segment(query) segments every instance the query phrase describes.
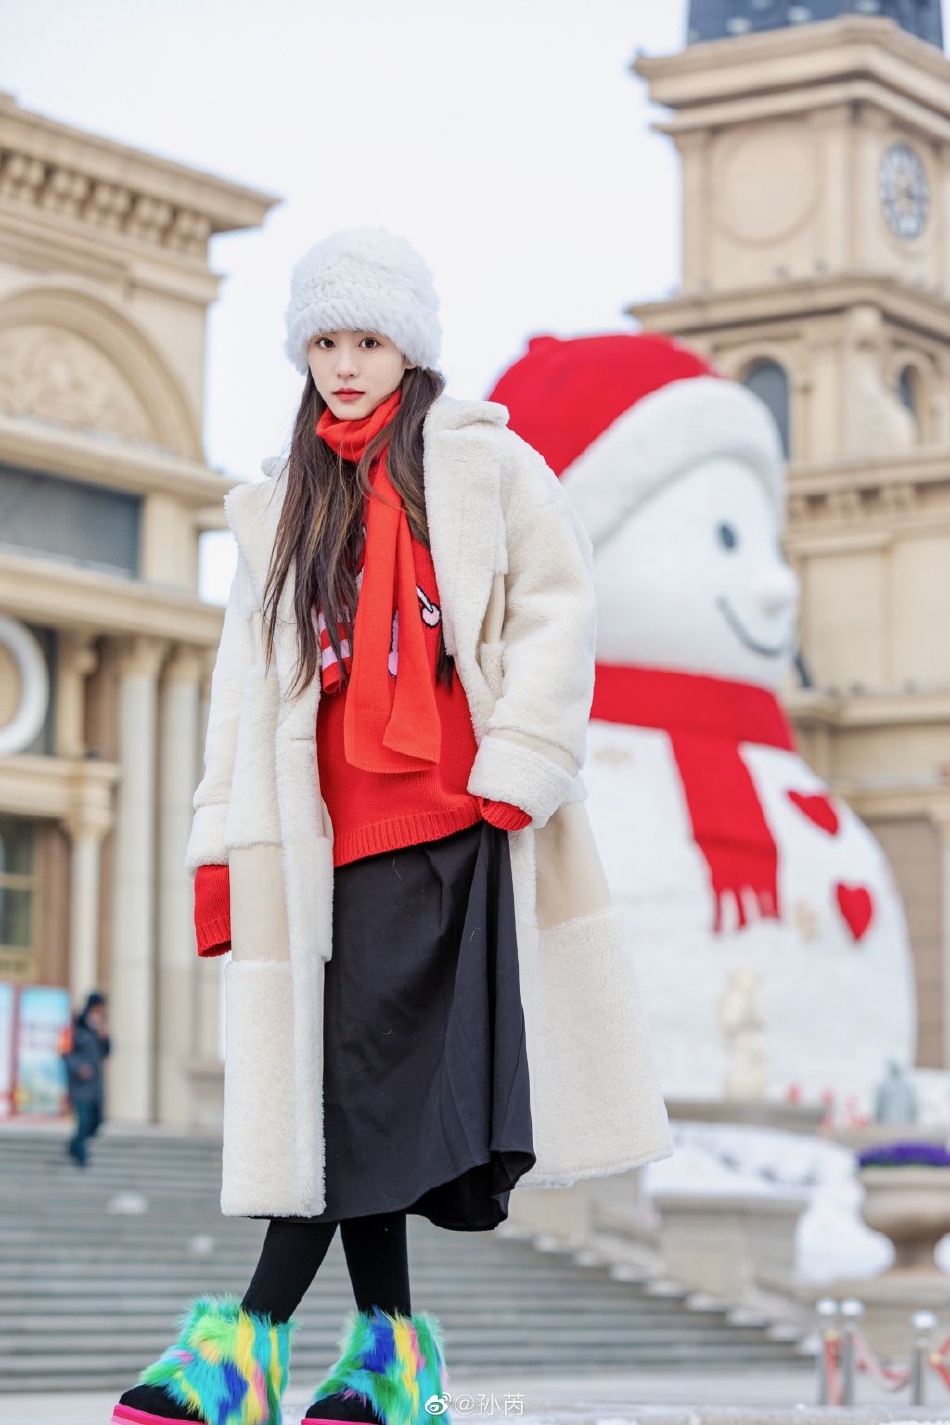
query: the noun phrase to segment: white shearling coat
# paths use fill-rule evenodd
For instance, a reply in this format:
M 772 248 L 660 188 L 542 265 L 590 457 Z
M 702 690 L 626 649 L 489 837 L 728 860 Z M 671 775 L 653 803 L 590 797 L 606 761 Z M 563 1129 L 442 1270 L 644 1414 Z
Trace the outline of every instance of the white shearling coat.
M 429 409 L 424 426 L 424 488 L 445 639 L 469 702 L 478 749 L 468 784 L 470 792 L 516 803 L 533 817 L 531 826 L 509 834 L 536 1164 L 518 1185 L 553 1186 L 633 1167 L 670 1153 L 669 1129 L 633 970 L 584 807 L 583 765 L 592 692 L 596 622 L 590 541 L 561 484 L 539 454 L 509 429 L 504 405 L 440 396 Z M 290 696 L 298 651 L 289 579 L 281 602 L 274 660 L 265 672 L 262 595 L 286 484 L 286 464 L 279 464 L 269 479 L 233 489 L 224 501 L 239 553 L 213 677 L 203 779 L 198 786 L 186 867 L 191 875 L 204 863 L 230 864 L 232 955 L 226 966 L 226 1040 L 222 1211 L 228 1215 L 318 1215 L 324 1210 L 323 1057 L 324 965 L 332 955 L 333 831 L 319 785 L 315 740 L 320 678 Z

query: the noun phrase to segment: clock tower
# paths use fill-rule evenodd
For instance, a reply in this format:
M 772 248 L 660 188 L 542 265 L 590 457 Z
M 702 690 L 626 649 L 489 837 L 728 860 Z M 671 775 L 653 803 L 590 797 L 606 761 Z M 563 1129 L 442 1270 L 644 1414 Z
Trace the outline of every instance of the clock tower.
M 950 1067 L 950 78 L 938 0 L 692 0 L 688 46 L 675 56 L 637 58 L 633 66 L 668 115 L 656 126 L 676 143 L 682 167 L 682 279 L 670 300 L 628 307 L 644 329 L 674 334 L 763 397 L 778 419 L 790 458 L 787 550 L 802 582 L 801 685 L 786 692 L 804 754 L 869 823 L 887 850 L 907 905 L 918 975 L 920 1064 Z
M 831 5 L 693 0 L 691 32 L 699 38 L 678 56 L 637 60 L 635 68 L 649 80 L 651 97 L 674 112 L 660 128 L 674 139 L 683 163 L 683 264 L 681 296 L 674 302 L 635 310 L 644 324 L 679 332 L 742 380 L 757 363 L 751 380 L 780 412 L 793 459 L 857 456 L 950 440 L 947 399 L 950 388 L 950 65 L 939 48 L 919 35 L 940 36 L 940 15 L 925 3 L 879 4 L 903 21 L 848 13 L 824 22 L 792 23 L 794 18 L 820 10 L 856 10 L 859 2 Z

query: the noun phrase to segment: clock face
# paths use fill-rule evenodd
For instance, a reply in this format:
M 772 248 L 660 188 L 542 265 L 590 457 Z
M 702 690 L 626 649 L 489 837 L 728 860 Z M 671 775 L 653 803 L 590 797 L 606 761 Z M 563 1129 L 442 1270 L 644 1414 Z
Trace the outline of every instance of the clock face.
M 926 171 L 920 157 L 907 143 L 896 143 L 889 148 L 882 157 L 879 173 L 879 195 L 883 211 L 893 232 L 901 239 L 911 240 L 921 236 L 927 221 L 930 204 L 930 192 Z

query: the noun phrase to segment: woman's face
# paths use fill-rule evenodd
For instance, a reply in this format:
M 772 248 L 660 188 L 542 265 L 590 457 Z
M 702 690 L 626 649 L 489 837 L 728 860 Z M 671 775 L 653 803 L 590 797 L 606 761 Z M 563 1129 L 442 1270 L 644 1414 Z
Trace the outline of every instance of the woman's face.
M 317 390 L 337 419 L 352 419 L 366 417 L 399 386 L 405 371 L 414 367 L 390 339 L 376 332 L 337 330 L 313 336 L 308 346 L 308 361 Z

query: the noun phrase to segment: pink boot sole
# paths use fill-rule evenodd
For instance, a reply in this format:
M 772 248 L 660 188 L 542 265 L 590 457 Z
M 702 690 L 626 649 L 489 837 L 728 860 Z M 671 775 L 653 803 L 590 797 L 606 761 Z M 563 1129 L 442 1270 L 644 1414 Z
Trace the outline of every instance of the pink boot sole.
M 162 1417 L 127 1406 L 117 1405 L 114 1410 L 110 1425 L 195 1425 L 194 1421 L 183 1418 Z M 341 1421 L 324 1419 L 320 1417 L 308 1417 L 301 1421 L 301 1425 L 341 1425 Z M 345 1422 L 345 1425 L 361 1425 L 361 1422 Z M 373 1425 L 368 1420 L 364 1425 Z
M 110 1425 L 196 1425 L 195 1421 L 186 1417 L 170 1417 L 160 1416 L 131 1407 L 119 1404 L 115 1407 L 111 1418 Z

